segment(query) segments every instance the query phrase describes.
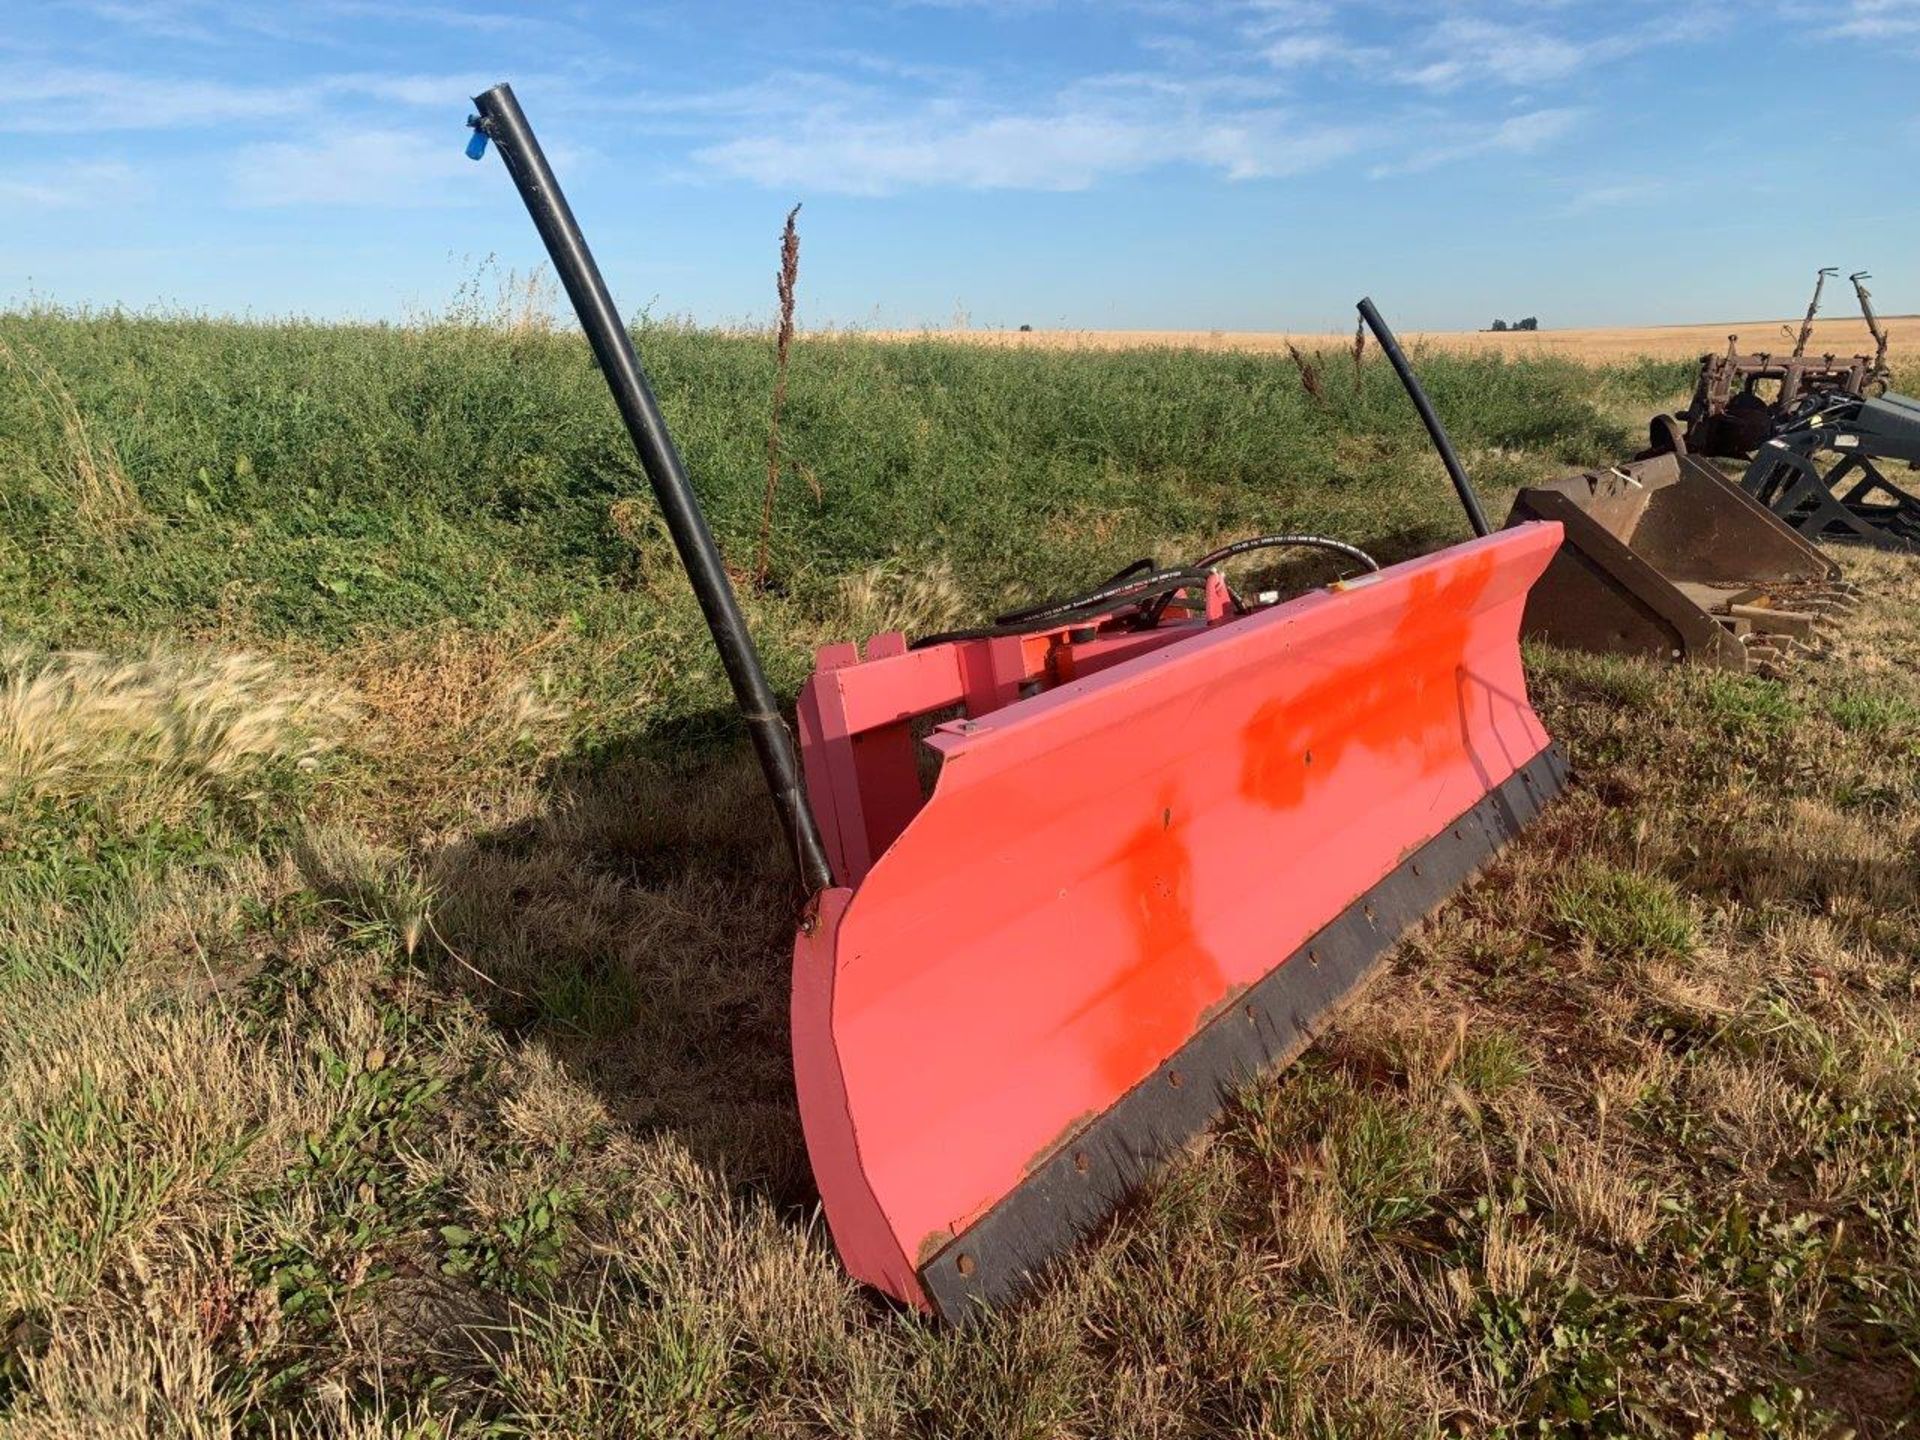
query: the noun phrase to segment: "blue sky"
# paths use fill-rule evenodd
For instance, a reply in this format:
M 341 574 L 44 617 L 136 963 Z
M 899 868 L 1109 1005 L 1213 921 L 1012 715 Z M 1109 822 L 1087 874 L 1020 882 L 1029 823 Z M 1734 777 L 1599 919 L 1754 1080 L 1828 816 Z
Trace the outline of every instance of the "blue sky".
M 0 0 L 0 298 L 246 313 L 395 318 L 442 310 L 491 255 L 481 286 L 537 263 L 537 242 L 496 158 L 463 159 L 468 94 L 510 78 L 544 140 L 622 306 L 725 323 L 769 314 L 778 229 L 787 205 L 803 200 L 802 324 L 1333 329 L 1349 325 L 1353 298 L 1370 290 L 1401 326 L 1467 327 L 1532 312 L 1551 325 L 1733 320 L 1796 310 L 1816 265 L 1874 269 L 1884 310 L 1920 311 L 1919 197 L 1911 179 L 1920 150 L 1920 0 L 1832 0 L 1827 4 L 1432 0 L 850 0 L 845 3 L 439 3 L 435 0 Z

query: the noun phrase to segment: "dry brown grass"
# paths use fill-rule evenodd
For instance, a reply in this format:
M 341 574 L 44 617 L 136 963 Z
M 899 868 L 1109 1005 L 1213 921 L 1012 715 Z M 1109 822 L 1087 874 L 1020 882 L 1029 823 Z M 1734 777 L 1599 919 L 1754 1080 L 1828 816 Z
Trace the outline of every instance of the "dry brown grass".
M 965 601 L 949 566 L 939 562 L 929 565 L 896 562 L 874 566 L 842 579 L 818 629 L 818 644 L 834 643 L 854 636 L 861 641 L 884 632 L 899 630 L 913 635 L 935 634 L 957 627 L 963 621 Z
M 291 868 L 257 867 L 147 896 L 122 978 L 104 989 L 40 991 L 30 1024 L 13 1012 L 0 1155 L 5 1305 L 30 1323 L 20 1434 L 226 1434 L 265 1405 L 290 1432 L 414 1423 L 419 1400 L 366 1401 L 424 1359 L 448 1380 L 439 1413 L 505 1411 L 548 1433 L 1163 1434 L 1209 1417 L 1246 1433 L 1418 1433 L 1494 1426 L 1567 1375 L 1543 1326 L 1579 1333 L 1647 1414 L 1723 1416 L 1781 1347 L 1829 1332 L 1860 1243 L 1817 1223 L 1797 1240 L 1781 1202 L 1839 1213 L 1880 1196 L 1890 1158 L 1914 1178 L 1912 1148 L 1837 1124 L 1808 1094 L 1843 1093 L 1874 1114 L 1914 1093 L 1913 1002 L 1881 935 L 1914 916 L 1910 816 L 1865 825 L 1823 789 L 1769 802 L 1702 744 L 1700 714 L 1746 726 L 1754 696 L 1706 677 L 1556 663 L 1547 702 L 1583 760 L 1583 786 L 1286 1080 L 1267 1086 L 1037 1304 L 964 1338 L 877 1311 L 838 1271 L 813 1218 L 781 1060 L 785 877 L 746 761 L 696 776 L 641 764 L 540 794 L 503 769 L 477 769 L 468 828 L 409 852 L 333 830 L 312 836 Z M 380 645 L 347 662 L 366 710 L 425 771 L 505 738 L 546 648 L 443 638 L 399 653 Z M 1567 1296 L 1644 1289 L 1675 1240 L 1743 1193 L 1745 1233 L 1793 1258 L 1693 1359 L 1652 1368 Z M 1886 684 L 1909 672 L 1920 584 L 1902 561 L 1853 565 L 1888 601 L 1840 639 L 1836 665 L 1880 655 Z M 566 1243 L 450 1273 L 436 1224 L 500 1236 L 559 1195 Z M 1898 1370 L 1881 1360 L 1804 1378 L 1818 1405 L 1878 1434 Z M 925 618 L 950 607 L 939 583 L 875 575 L 848 582 L 848 624 Z M 328 1296 L 318 1313 L 286 1311 L 286 1281 L 263 1283 L 258 1255 L 312 1256 Z M 1874 764 L 1873 735 L 1807 719 L 1841 791 Z M 344 1158 L 339 1186 L 303 1148 L 334 1132 L 395 1146 L 380 1164 Z M 1736 1292 L 1682 1264 L 1680 1301 L 1710 1311 Z M 262 951 L 233 927 L 250 906 L 290 915 Z M 317 1366 L 297 1404 L 271 1388 L 295 1356 Z M 1821 1154 L 1793 1201 L 1768 1177 Z M 1607 708 L 1575 694 L 1595 682 L 1644 700 Z M 385 1239 L 355 1241 L 332 1211 L 342 1204 Z M 1818 713 L 1827 677 L 1814 671 L 1793 692 Z M 438 1084 L 414 1123 L 396 1099 Z M 1637 879 L 1671 874 L 1712 905 Z M 1674 1112 L 1694 1117 L 1684 1144 L 1663 1129 Z M 1770 1433 L 1823 1434 L 1811 1418 Z
M 350 701 L 316 681 L 298 679 L 272 660 L 245 654 L 200 655 L 156 648 L 137 660 L 80 652 L 40 657 L 22 651 L 0 660 L 0 798 L 75 800 L 109 795 L 147 811 L 160 811 L 208 788 L 244 794 L 277 766 L 312 767 L 353 715 Z
M 360 765 L 350 803 L 364 816 L 370 803 L 378 803 L 395 829 L 414 829 L 471 813 L 480 793 L 498 788 L 503 769 L 531 775 L 563 745 L 571 713 L 565 700 L 550 693 L 542 657 L 569 642 L 565 625 L 532 634 L 484 634 L 452 627 L 376 640 L 336 655 L 322 655 L 305 646 L 287 649 L 288 661 L 329 676 L 362 717 L 351 738 Z

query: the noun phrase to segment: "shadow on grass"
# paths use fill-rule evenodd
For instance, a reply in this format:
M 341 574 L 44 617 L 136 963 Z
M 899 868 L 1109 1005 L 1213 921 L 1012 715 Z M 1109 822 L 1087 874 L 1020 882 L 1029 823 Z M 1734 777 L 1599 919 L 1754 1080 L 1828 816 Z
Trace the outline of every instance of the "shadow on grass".
M 1710 847 L 1684 871 L 1684 882 L 1694 889 L 1718 889 L 1754 906 L 1786 906 L 1817 914 L 1844 912 L 1897 922 L 1920 908 L 1920 857 L 1897 853 L 1870 854 L 1865 846 L 1820 845 L 1817 838 L 1790 832 L 1777 836 L 1731 840 Z
M 794 1100 L 788 1036 L 788 980 L 797 891 L 751 751 L 729 711 L 568 757 L 553 768 L 534 814 L 451 845 L 428 862 L 436 939 L 455 956 L 444 971 L 513 1040 L 539 1044 L 600 1098 L 615 1121 L 639 1138 L 669 1130 L 696 1160 L 737 1185 L 755 1189 L 800 1224 L 816 1202 Z
M 800 897 L 750 748 L 731 709 L 719 709 L 653 725 L 624 737 L 592 740 L 550 767 L 533 805 L 508 822 L 469 835 L 424 858 L 420 883 L 435 942 L 450 953 L 440 972 L 516 1044 L 537 1044 L 602 1101 L 613 1121 L 636 1139 L 667 1133 L 728 1184 L 762 1196 L 795 1225 L 808 1224 L 817 1201 L 793 1092 L 788 1025 L 790 950 Z M 1384 563 L 1435 549 L 1436 536 L 1421 528 L 1384 536 L 1372 546 Z M 1327 582 L 1325 561 L 1309 556 L 1279 568 L 1271 583 L 1299 590 Z

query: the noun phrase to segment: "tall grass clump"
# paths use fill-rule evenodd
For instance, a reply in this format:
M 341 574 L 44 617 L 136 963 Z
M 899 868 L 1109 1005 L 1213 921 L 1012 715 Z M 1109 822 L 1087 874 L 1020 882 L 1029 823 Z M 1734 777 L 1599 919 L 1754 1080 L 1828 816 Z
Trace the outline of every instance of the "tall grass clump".
M 447 621 L 497 628 L 519 618 L 575 614 L 585 623 L 644 633 L 655 607 L 610 511 L 646 487 L 582 337 L 534 325 L 274 326 L 132 315 L 38 313 L 0 317 L 0 339 L 57 377 L 98 456 L 112 455 L 149 519 L 111 547 L 72 522 L 76 501 L 42 477 L 67 464 L 61 426 L 25 374 L 0 371 L 0 462 L 29 477 L 7 522 L 19 548 L 0 556 L 0 602 L 29 637 L 54 647 L 99 646 L 115 634 L 137 642 L 145 625 L 215 622 L 266 638 L 299 636 L 327 643 Z M 878 563 L 948 564 L 974 610 L 1093 579 L 1150 550 L 1166 555 L 1253 529 L 1316 528 L 1364 543 L 1398 535 L 1389 557 L 1457 531 L 1444 478 L 1387 366 L 1370 360 L 1351 384 L 1319 365 L 1327 403 L 1313 404 L 1286 358 L 1204 353 L 997 352 L 947 343 L 796 337 L 774 457 L 769 457 L 767 339 L 644 321 L 636 340 L 723 552 L 745 573 L 757 567 L 770 465 L 818 480 L 783 499 L 766 551 L 785 600 L 813 612 L 832 604 L 839 577 Z M 1437 354 L 1420 357 L 1422 375 L 1490 495 L 1545 470 L 1612 459 L 1636 440 L 1578 365 Z
M 760 532 L 753 575 L 755 586 L 766 584 L 774 516 L 774 504 L 783 466 L 780 426 L 787 398 L 789 357 L 795 333 L 795 308 L 799 255 L 799 240 L 796 221 L 801 208 L 798 203 L 788 212 L 783 230 L 779 269 L 776 275 L 778 314 L 775 342 L 775 378 L 768 423 L 766 484 L 763 499 Z
M 26 420 L 40 419 L 40 427 L 23 427 L 24 434 L 38 432 L 44 439 L 36 458 L 43 464 L 42 476 L 67 503 L 74 519 L 93 533 L 109 535 L 128 529 L 146 517 L 139 494 L 127 476 L 111 439 L 95 432 L 59 374 L 32 346 L 23 342 L 17 348 L 0 337 L 0 371 L 16 381 L 15 395 L 25 400 Z M 31 463 L 26 456 L 19 456 L 14 463 Z

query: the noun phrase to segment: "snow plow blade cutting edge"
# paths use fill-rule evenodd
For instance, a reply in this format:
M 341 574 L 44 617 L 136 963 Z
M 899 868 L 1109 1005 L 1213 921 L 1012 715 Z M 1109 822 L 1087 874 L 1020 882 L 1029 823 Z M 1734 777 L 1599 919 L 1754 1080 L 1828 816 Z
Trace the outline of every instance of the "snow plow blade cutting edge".
M 1527 595 L 1560 544 L 1560 526 L 1541 522 L 1478 539 L 1285 604 L 931 734 L 942 763 L 931 795 L 857 883 L 824 891 L 796 937 L 793 1002 L 795 1074 L 808 1147 L 835 1243 L 852 1273 L 890 1294 L 955 1319 L 1017 1293 L 1044 1263 L 1090 1230 L 1166 1156 L 1207 1124 L 1234 1085 L 1297 1054 L 1409 927 L 1442 901 L 1561 787 L 1565 765 L 1527 701 L 1517 636 Z M 818 670 L 801 696 L 802 739 L 812 801 L 831 832 L 851 794 L 830 781 L 834 747 L 872 743 L 956 702 L 967 683 L 959 644 Z

